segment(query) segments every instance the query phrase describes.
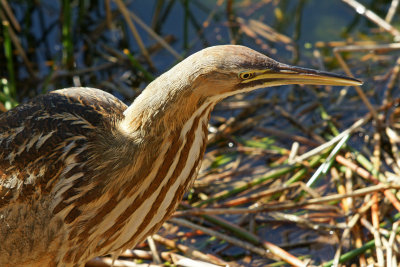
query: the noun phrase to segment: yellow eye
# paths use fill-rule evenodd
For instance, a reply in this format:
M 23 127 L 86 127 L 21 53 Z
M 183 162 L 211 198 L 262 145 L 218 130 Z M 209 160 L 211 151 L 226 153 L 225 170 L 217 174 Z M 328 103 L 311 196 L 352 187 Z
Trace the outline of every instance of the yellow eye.
M 238 73 L 240 74 L 238 75 L 240 79 L 244 80 L 249 79 L 254 77 L 254 73 L 252 72 L 240 72 L 242 73 Z

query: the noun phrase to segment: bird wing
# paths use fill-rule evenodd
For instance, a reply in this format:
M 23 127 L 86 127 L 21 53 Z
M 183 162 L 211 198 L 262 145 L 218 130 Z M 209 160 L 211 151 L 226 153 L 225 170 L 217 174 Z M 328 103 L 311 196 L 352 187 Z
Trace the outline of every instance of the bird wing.
M 66 168 L 71 168 L 77 163 L 73 159 L 77 154 L 81 157 L 80 161 L 87 160 L 88 155 L 84 152 L 99 132 L 112 131 L 117 121 L 123 119 L 123 113 L 127 106 L 115 97 L 101 90 L 89 88 L 70 88 L 52 92 L 38 97 L 5 113 L 0 116 L 0 208 L 13 201 L 18 201 L 30 199 L 36 195 L 50 192 L 56 181 Z

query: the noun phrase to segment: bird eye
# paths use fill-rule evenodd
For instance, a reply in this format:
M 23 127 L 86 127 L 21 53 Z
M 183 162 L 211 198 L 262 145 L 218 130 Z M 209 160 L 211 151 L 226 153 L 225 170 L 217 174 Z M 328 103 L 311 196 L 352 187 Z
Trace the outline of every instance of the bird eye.
M 249 79 L 254 77 L 254 73 L 250 72 L 243 72 L 239 73 L 239 78 L 244 80 Z

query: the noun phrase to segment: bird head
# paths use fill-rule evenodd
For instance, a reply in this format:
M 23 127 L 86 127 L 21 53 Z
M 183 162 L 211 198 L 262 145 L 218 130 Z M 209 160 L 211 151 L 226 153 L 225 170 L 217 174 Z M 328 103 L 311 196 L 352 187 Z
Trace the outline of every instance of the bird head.
M 363 84 L 360 80 L 327 72 L 287 65 L 278 62 L 266 56 L 247 47 L 235 45 L 222 45 L 204 49 L 196 53 L 184 60 L 181 64 L 186 65 L 185 67 L 179 69 L 187 73 L 191 73 L 193 87 L 197 94 L 217 99 L 221 99 L 239 93 L 251 91 L 258 88 L 293 84 L 312 85 L 323 85 L 354 86 Z

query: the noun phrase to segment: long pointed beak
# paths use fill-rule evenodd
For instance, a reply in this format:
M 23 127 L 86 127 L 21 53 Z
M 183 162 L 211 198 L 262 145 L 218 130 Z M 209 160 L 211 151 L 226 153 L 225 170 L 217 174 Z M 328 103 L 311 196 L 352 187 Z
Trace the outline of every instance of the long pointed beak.
M 357 79 L 344 76 L 328 72 L 298 67 L 279 63 L 277 68 L 272 69 L 264 71 L 260 71 L 256 73 L 254 77 L 244 81 L 244 83 L 255 81 L 263 82 L 267 86 L 286 85 L 293 84 L 316 85 L 351 86 L 356 86 L 361 85 L 364 83 Z

